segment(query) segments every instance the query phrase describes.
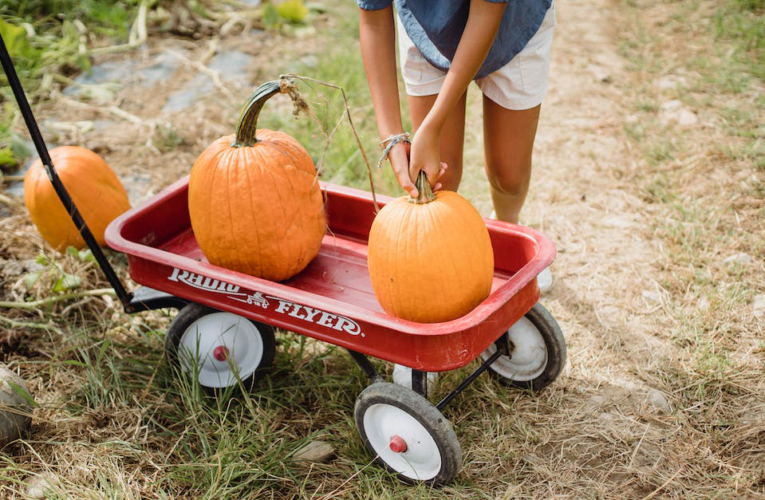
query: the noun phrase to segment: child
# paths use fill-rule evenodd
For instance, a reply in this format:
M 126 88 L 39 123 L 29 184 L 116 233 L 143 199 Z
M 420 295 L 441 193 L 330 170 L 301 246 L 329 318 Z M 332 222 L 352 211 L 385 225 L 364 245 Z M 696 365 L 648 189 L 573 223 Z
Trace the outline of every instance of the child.
M 398 17 L 398 41 L 400 60 L 414 132 L 411 144 L 405 138 L 401 119 L 395 58 L 395 33 L 392 0 L 357 0 L 360 10 L 360 30 L 361 52 L 383 145 L 395 144 L 390 148 L 389 158 L 399 183 L 412 196 L 418 195 L 413 181 L 423 169 L 434 189 L 458 190 L 462 173 L 466 93 L 471 80 L 475 80 L 483 94 L 485 168 L 489 181 L 496 218 L 516 224 L 529 187 L 532 152 L 542 100 L 546 94 L 555 17 L 553 0 L 395 0 Z M 539 278 L 540 289 L 551 288 L 552 279 L 547 269 Z

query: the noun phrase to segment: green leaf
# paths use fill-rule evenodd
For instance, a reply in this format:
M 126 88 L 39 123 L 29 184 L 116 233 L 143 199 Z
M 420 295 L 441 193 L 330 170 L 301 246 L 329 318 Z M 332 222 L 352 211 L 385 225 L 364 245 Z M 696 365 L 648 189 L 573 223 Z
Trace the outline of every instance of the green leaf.
M 0 33 L 5 43 L 11 57 L 30 57 L 34 52 L 28 41 L 26 31 L 22 26 L 15 26 L 0 19 Z
M 75 366 L 80 367 L 85 367 L 89 366 L 85 363 L 75 360 L 65 360 L 61 362 L 63 364 Z
M 30 151 L 22 137 L 15 133 L 11 135 L 11 141 L 10 148 L 16 158 L 19 163 L 31 155 Z
M 18 164 L 18 160 L 11 148 L 7 147 L 2 147 L 4 148 L 0 148 L 0 167 L 10 167 L 14 166 Z
M 24 276 L 23 281 L 24 285 L 27 290 L 31 289 L 33 286 L 39 279 L 41 275 L 42 271 L 36 271 L 28 273 Z
M 304 4 L 303 0 L 286 0 L 274 6 L 280 17 L 292 23 L 303 23 L 309 13 L 309 9 Z
M 75 288 L 79 287 L 82 282 L 82 279 L 75 275 L 69 274 L 64 274 L 57 279 L 53 288 L 53 292 L 63 292 Z
M 46 266 L 50 264 L 48 257 L 44 254 L 40 253 L 36 258 L 35 262 L 43 266 Z
M 110 347 L 111 343 L 110 339 L 105 339 L 102 344 L 100 348 L 99 353 L 96 360 L 96 363 L 99 367 L 101 364 L 107 349 Z
M 96 260 L 91 250 L 87 248 L 83 249 L 78 252 L 78 257 L 81 261 L 85 262 L 96 263 Z
M 267 30 L 274 30 L 278 29 L 281 24 L 281 17 L 276 9 L 273 4 L 269 3 L 265 5 L 263 16 L 263 23 Z
M 65 252 L 65 254 L 70 256 L 77 257 L 79 256 L 79 250 L 76 248 L 72 246 L 68 246 Z
M 9 381 L 5 381 L 11 388 L 14 392 L 23 398 L 33 407 L 37 407 L 39 406 L 29 392 L 19 385 Z

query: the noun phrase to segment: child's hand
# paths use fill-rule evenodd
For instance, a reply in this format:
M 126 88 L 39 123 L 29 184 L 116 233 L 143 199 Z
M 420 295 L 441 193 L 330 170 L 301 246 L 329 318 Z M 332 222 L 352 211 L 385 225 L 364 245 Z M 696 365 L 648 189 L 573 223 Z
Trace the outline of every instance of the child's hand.
M 409 164 L 410 144 L 406 142 L 400 142 L 393 147 L 390 151 L 388 157 L 397 179 L 402 188 L 412 197 L 416 197 L 418 192 L 410 176 Z
M 429 182 L 435 191 L 440 190 L 441 184 L 437 182 L 445 172 L 447 168 L 446 164 L 440 161 L 440 135 L 431 131 L 424 122 L 421 127 L 416 133 L 411 145 L 409 163 L 409 171 L 410 179 L 416 179 L 420 171 L 424 170 L 427 176 Z

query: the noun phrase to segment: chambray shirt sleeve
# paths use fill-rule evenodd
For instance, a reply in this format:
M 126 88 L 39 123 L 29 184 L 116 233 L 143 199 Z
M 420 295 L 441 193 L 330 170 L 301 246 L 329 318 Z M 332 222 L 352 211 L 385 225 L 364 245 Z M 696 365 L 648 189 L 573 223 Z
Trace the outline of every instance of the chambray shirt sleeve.
M 370 11 L 383 9 L 392 4 L 392 0 L 356 0 L 357 5 L 364 10 L 370 10 Z

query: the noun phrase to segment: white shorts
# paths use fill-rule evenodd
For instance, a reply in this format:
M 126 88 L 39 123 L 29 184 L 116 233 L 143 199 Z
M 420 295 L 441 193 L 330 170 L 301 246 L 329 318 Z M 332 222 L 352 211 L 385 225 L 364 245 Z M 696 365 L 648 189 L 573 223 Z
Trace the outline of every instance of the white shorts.
M 506 109 L 515 110 L 531 109 L 541 104 L 547 92 L 553 35 L 555 24 L 555 6 L 553 2 L 538 30 L 523 50 L 504 66 L 485 77 L 475 80 L 484 95 Z M 398 25 L 398 40 L 400 64 L 407 94 L 411 96 L 424 96 L 438 94 L 446 76 L 445 72 L 431 65 L 423 56 L 408 36 L 399 18 Z

